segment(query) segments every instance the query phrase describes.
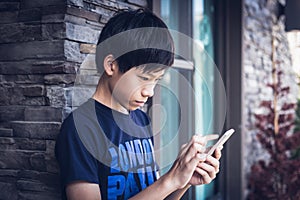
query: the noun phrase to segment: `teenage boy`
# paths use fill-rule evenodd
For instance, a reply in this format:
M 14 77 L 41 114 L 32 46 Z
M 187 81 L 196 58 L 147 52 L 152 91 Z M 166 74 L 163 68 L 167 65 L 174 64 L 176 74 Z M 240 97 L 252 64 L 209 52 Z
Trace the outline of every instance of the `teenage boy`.
M 148 116 L 139 109 L 154 93 L 154 87 L 164 74 L 166 69 L 172 65 L 174 60 L 174 46 L 172 38 L 164 22 L 151 12 L 140 9 L 135 11 L 122 11 L 109 20 L 101 32 L 96 53 L 98 60 L 97 65 L 98 71 L 102 73 L 95 92 L 91 98 L 68 116 L 62 125 L 61 131 L 57 139 L 56 148 L 56 154 L 60 167 L 63 191 L 62 195 L 64 199 L 76 200 L 81 199 L 127 199 L 154 200 L 167 198 L 172 199 L 179 199 L 191 185 L 209 184 L 216 176 L 219 170 L 219 159 L 221 155 L 221 149 L 217 149 L 213 157 L 204 154 L 207 137 L 195 136 L 186 144 L 182 146 L 177 158 L 169 171 L 162 176 L 158 177 L 158 168 L 155 161 L 152 132 Z M 118 56 L 122 49 L 132 48 L 135 49 Z M 106 42 L 115 36 L 118 42 Z M 155 31 L 142 31 L 150 27 Z M 163 45 L 164 49 L 152 47 Z M 122 38 L 123 32 L 126 38 Z M 138 48 L 142 43 L 142 48 Z

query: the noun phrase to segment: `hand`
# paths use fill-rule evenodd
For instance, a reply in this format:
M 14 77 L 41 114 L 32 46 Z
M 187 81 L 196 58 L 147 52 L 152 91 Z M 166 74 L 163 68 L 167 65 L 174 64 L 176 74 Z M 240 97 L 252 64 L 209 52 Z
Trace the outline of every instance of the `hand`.
M 185 187 L 190 181 L 193 176 L 194 172 L 198 166 L 200 162 L 204 162 L 206 159 L 206 155 L 204 154 L 207 141 L 208 140 L 212 139 L 216 139 L 216 136 L 208 137 L 207 136 L 203 137 L 199 136 L 200 135 L 195 135 L 188 144 L 183 145 L 180 152 L 171 169 L 170 170 L 167 174 L 170 178 L 176 189 L 181 189 Z
M 205 161 L 206 162 L 200 162 L 194 172 L 189 182 L 189 184 L 194 185 L 208 184 L 209 183 L 216 177 L 216 175 L 219 171 L 219 164 L 220 166 L 219 160 L 221 157 L 221 151 L 223 147 L 222 145 L 221 147 L 217 148 L 214 153 L 214 157 L 208 155 Z
M 220 146 L 217 148 L 216 149 L 214 153 L 214 157 L 218 160 L 220 160 L 221 156 L 222 156 L 221 151 L 223 149 L 223 145 L 221 146 Z

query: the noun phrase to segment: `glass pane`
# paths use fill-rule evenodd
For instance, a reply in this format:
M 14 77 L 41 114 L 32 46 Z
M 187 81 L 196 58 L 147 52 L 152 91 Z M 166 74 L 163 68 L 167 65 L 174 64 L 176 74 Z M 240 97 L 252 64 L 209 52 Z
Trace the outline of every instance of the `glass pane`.
M 214 83 L 213 40 L 213 30 L 212 24 L 213 8 L 212 1 L 208 0 L 193 0 L 193 36 L 195 45 L 193 50 L 195 63 L 196 72 L 194 76 L 195 101 L 198 105 L 198 110 L 195 115 L 195 122 L 196 120 L 195 126 L 196 132 L 204 134 L 210 134 L 214 132 L 213 123 L 213 101 L 214 97 L 213 95 Z M 196 200 L 202 200 L 206 199 L 214 194 L 214 183 L 209 183 L 211 184 L 196 187 Z
M 163 150 L 160 156 L 160 163 L 161 169 L 163 174 L 168 171 L 171 166 L 172 160 L 175 160 L 178 153 L 178 138 L 177 136 L 179 124 L 179 103 L 177 98 L 178 88 L 178 78 L 174 70 L 170 70 L 166 72 L 164 79 L 160 82 L 160 104 L 162 105 L 163 111 L 161 115 L 160 125 L 161 129 L 160 136 L 160 149 L 167 148 Z
M 163 173 L 167 171 L 171 166 L 171 161 L 175 160 L 178 153 L 181 145 L 186 140 L 182 140 L 182 136 L 178 134 L 179 130 L 180 123 L 182 123 L 181 114 L 182 104 L 181 100 L 182 100 L 181 96 L 182 75 L 178 69 L 174 68 L 168 70 L 166 74 L 159 87 L 159 91 L 157 95 L 159 96 L 159 100 L 158 104 L 160 104 L 163 111 L 156 111 L 160 113 L 160 126 L 161 128 L 159 142 L 161 148 L 168 149 L 159 155 L 160 159 L 160 163 L 163 168 L 162 171 Z M 179 0 L 161 0 L 160 10 L 161 10 L 160 16 L 170 29 L 177 31 L 179 31 L 180 23 L 180 16 L 182 16 L 182 12 L 187 12 L 179 8 L 183 2 Z M 173 35 L 175 45 L 175 49 L 179 48 L 179 44 L 178 37 Z M 190 97 L 185 97 L 184 101 L 188 102 Z M 192 131 L 184 130 L 186 132 L 190 132 Z
M 159 85 L 153 103 L 161 105 L 159 109 L 154 109 L 154 124 L 159 127 L 160 132 L 156 140 L 160 149 L 165 148 L 159 155 L 159 163 L 163 172 L 167 171 L 171 165 L 171 160 L 174 161 L 182 144 L 188 140 L 195 133 L 209 134 L 213 133 L 213 106 L 214 76 L 212 24 L 213 8 L 211 0 L 191 0 L 187 1 L 175 0 L 160 0 L 160 15 L 169 28 L 181 32 L 186 32 L 182 28 L 182 23 L 188 24 L 193 27 L 191 28 L 193 37 L 193 55 L 189 57 L 194 61 L 194 69 L 179 69 L 173 68 L 167 72 L 164 79 Z M 198 200 L 206 199 L 214 195 L 214 182 L 206 186 L 196 187 L 196 194 L 189 194 L 186 199 L 192 199 L 193 195 Z M 175 49 L 180 48 L 192 49 L 190 43 L 181 44 L 178 37 L 174 37 Z M 192 24 L 187 16 L 192 16 Z M 190 5 L 191 9 L 186 5 Z M 186 10 L 181 8 L 188 8 Z M 183 16 L 187 17 L 186 20 Z
M 167 24 L 168 28 L 174 30 L 179 31 L 179 21 L 180 11 L 178 8 L 178 1 L 180 0 L 172 0 L 174 1 L 168 0 L 161 0 L 161 17 L 166 24 Z M 173 37 L 175 45 L 176 46 L 178 46 L 178 41 Z

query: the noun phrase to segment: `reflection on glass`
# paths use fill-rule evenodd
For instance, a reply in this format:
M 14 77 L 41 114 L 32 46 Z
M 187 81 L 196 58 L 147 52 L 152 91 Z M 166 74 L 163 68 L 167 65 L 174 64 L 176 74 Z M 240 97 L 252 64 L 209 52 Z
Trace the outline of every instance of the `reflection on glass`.
M 204 134 L 210 134 L 214 132 L 213 125 L 213 101 L 214 97 L 212 92 L 214 88 L 214 76 L 213 49 L 212 19 L 213 11 L 212 1 L 206 0 L 193 0 L 193 35 L 195 43 L 193 54 L 194 56 L 196 70 L 199 74 L 195 73 L 194 80 L 195 97 L 197 98 L 195 102 L 198 102 L 198 106 L 199 112 L 196 112 L 195 119 L 196 123 L 195 124 L 196 133 L 197 132 Z M 214 194 L 214 183 L 210 183 L 209 185 L 197 186 L 196 189 L 196 200 L 202 200 L 206 199 L 210 197 Z
M 187 1 L 175 0 L 160 0 L 160 15 L 169 28 L 181 32 L 186 32 L 179 29 L 183 27 L 181 23 L 189 24 L 193 27 L 192 35 L 195 43 L 193 47 L 188 44 L 184 44 L 187 49 L 193 49 L 193 55 L 191 59 L 194 63 L 196 70 L 186 69 L 169 70 L 165 76 L 168 77 L 162 81 L 165 87 L 161 87 L 158 94 L 160 103 L 164 109 L 163 113 L 164 119 L 159 122 L 162 127 L 159 138 L 159 144 L 161 148 L 173 141 L 169 151 L 163 153 L 163 155 L 159 155 L 160 163 L 165 163 L 165 161 L 171 158 L 175 158 L 182 143 L 182 136 L 177 137 L 178 128 L 180 123 L 180 130 L 182 135 L 187 138 L 190 138 L 192 134 L 198 133 L 205 134 L 209 134 L 213 132 L 213 95 L 214 87 L 213 39 L 212 34 L 213 30 L 212 24 L 213 8 L 211 0 L 189 0 L 188 3 L 192 6 L 192 10 L 184 10 L 182 4 Z M 214 182 L 206 186 L 196 187 L 196 194 L 188 197 L 190 199 L 195 196 L 197 200 L 206 199 L 213 196 Z M 182 91 L 186 89 L 183 85 L 182 80 L 179 76 L 184 76 L 193 87 L 195 93 Z M 183 48 L 183 45 L 179 45 L 178 37 L 174 37 L 175 48 Z M 192 24 L 188 20 L 190 19 L 183 19 L 182 16 L 192 16 Z M 186 110 L 185 114 L 183 114 L 181 109 Z M 165 173 L 168 168 L 161 170 Z M 178 94 L 180 99 L 174 95 Z M 197 105 L 192 105 L 194 101 Z M 184 116 L 185 120 L 182 120 L 182 116 Z M 181 105 L 183 101 L 185 105 Z

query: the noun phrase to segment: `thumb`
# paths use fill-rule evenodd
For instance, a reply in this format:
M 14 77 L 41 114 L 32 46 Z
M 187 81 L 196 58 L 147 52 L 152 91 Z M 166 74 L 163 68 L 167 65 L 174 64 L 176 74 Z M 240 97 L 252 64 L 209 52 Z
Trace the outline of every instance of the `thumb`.
M 207 154 L 199 153 L 197 153 L 194 160 L 193 158 L 191 161 L 191 162 L 195 162 L 196 164 L 196 165 L 200 162 L 204 162 L 206 160 L 207 156 Z

